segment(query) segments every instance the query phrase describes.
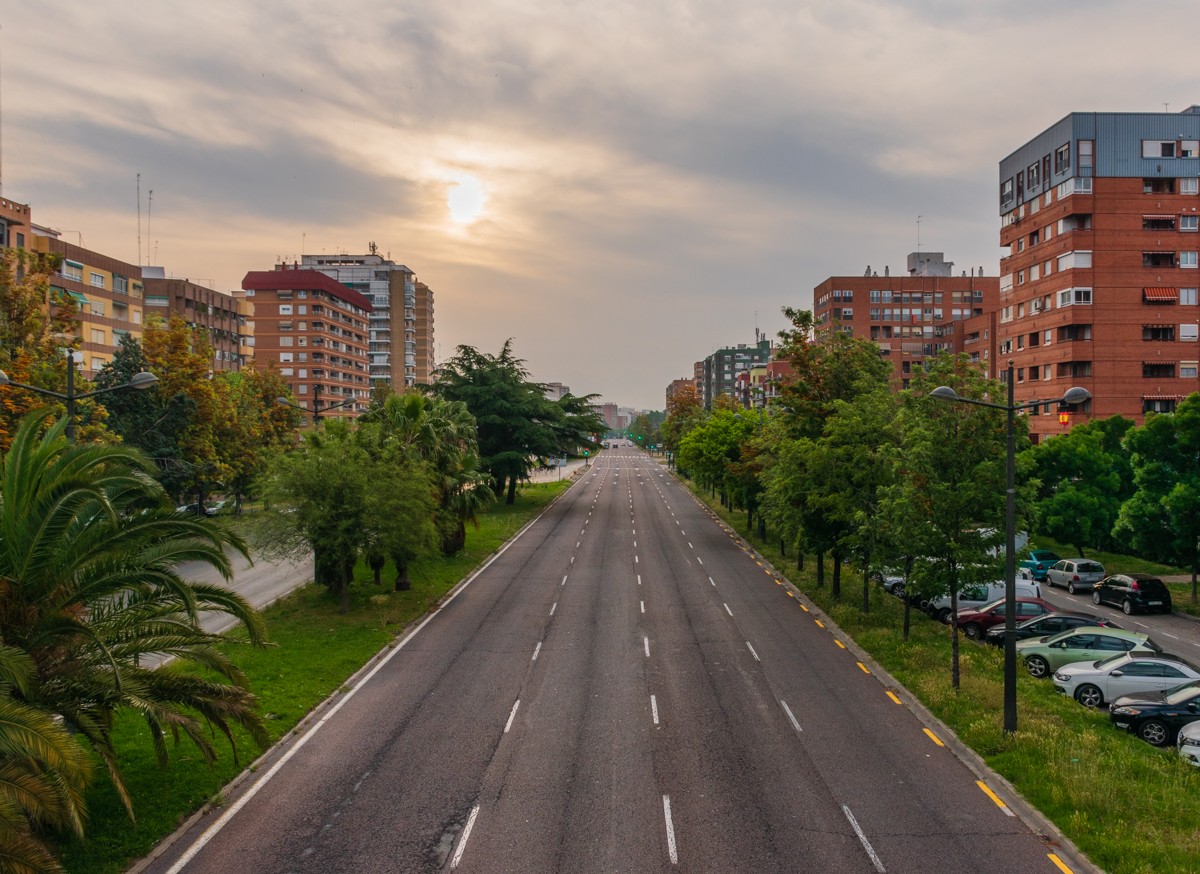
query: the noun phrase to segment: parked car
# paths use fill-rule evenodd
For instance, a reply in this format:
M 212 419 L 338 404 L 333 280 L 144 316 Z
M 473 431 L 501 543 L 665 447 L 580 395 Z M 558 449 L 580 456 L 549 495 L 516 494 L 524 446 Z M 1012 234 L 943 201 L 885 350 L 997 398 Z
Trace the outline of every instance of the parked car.
M 967 637 L 976 640 L 981 640 L 989 629 L 1005 622 L 1006 614 L 1006 599 L 1000 599 L 976 608 L 960 609 L 957 616 L 957 623 Z M 1052 613 L 1055 609 L 1054 605 L 1036 598 L 1018 598 L 1016 604 L 1016 617 L 1018 622 Z
M 210 517 L 231 512 L 234 508 L 234 502 L 228 499 L 223 499 L 210 504 L 205 509 L 205 514 Z
M 1059 556 L 1051 550 L 1031 550 L 1029 558 L 1017 562 L 1018 569 L 1023 568 L 1029 570 L 1033 579 L 1040 582 L 1046 580 L 1047 571 L 1055 562 L 1059 561 Z
M 1178 733 L 1183 726 L 1200 721 L 1200 681 L 1191 681 L 1164 691 L 1119 697 L 1109 707 L 1110 719 L 1114 725 L 1136 734 L 1144 740 L 1156 746 L 1165 746 L 1175 741 Z
M 1200 767 L 1200 721 L 1186 724 L 1179 732 L 1177 742 L 1177 748 L 1180 756 L 1189 764 L 1196 767 Z
M 1065 665 L 1054 673 L 1054 684 L 1057 689 L 1087 707 L 1097 707 L 1118 697 L 1163 690 L 1194 680 L 1200 680 L 1200 668 L 1180 658 L 1164 654 L 1133 651 L 1116 655 L 1094 662 L 1083 662 Z
M 202 513 L 202 506 L 198 503 L 188 503 L 190 504 L 181 505 L 176 508 L 177 512 L 194 514 L 198 515 Z
M 1120 625 L 1110 619 L 1093 614 L 1069 612 L 1056 612 L 1021 622 L 1017 625 L 1016 632 L 1018 640 L 1041 637 L 1049 637 L 1063 631 L 1084 626 L 1094 626 L 1120 629 Z M 986 642 L 995 645 L 1003 645 L 1005 628 L 998 624 L 987 630 L 985 637 Z
M 871 579 L 882 587 L 885 591 L 897 597 L 903 598 L 905 593 L 905 578 L 901 573 L 889 568 L 873 569 L 870 574 Z
M 1145 610 L 1153 610 L 1169 614 L 1172 609 L 1171 595 L 1165 583 L 1159 578 L 1147 574 L 1131 573 L 1111 575 L 1093 586 L 1092 599 L 1094 604 L 1109 604 L 1120 607 L 1126 615 Z
M 1032 638 L 1016 642 L 1017 655 L 1023 660 L 1030 675 L 1036 678 L 1049 677 L 1052 672 L 1065 665 L 1077 662 L 1098 660 L 1114 654 L 1136 650 L 1143 651 L 1162 652 L 1162 648 L 1144 633 L 1101 627 L 1083 626 L 1046 638 Z
M 962 587 L 958 595 L 958 610 L 976 609 L 1004 597 L 1006 585 L 1002 580 L 987 583 L 966 585 Z M 943 622 L 949 622 L 951 615 L 951 597 L 947 594 L 922 606 L 930 615 Z M 1019 579 L 1015 581 L 1017 598 L 1041 599 L 1041 585 L 1032 581 Z
M 1105 579 L 1106 571 L 1101 563 L 1088 559 L 1078 558 L 1060 560 L 1047 570 L 1046 581 L 1049 586 L 1063 586 L 1072 594 L 1091 591 L 1096 583 Z

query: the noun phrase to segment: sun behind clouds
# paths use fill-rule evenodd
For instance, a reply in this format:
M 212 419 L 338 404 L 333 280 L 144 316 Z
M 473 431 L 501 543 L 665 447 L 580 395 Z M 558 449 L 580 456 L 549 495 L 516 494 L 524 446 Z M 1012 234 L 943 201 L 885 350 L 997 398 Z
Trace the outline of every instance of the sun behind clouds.
M 476 177 L 465 174 L 450 183 L 447 194 L 447 204 L 450 214 L 451 220 L 459 224 L 471 224 L 479 218 L 486 202 L 486 198 L 482 185 Z

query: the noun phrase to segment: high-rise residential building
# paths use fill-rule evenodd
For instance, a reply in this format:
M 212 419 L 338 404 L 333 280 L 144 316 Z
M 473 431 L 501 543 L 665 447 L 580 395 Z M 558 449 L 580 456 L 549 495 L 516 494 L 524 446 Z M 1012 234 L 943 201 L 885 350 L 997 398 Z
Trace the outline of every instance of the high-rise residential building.
M 830 276 L 814 289 L 814 320 L 817 339 L 839 330 L 876 343 L 883 357 L 892 363 L 895 385 L 906 388 L 912 372 L 928 357 L 943 352 L 973 351 L 987 367 L 991 354 L 984 344 L 992 338 L 986 327 L 981 336 L 970 320 L 983 316 L 997 307 L 999 283 L 997 276 L 985 277 L 981 266 L 953 275 L 953 262 L 946 261 L 942 252 L 920 252 L 908 254 L 906 273 L 895 275 L 885 266 L 882 277 L 868 266 L 861 276 Z
M 105 364 L 111 361 L 123 337 L 129 335 L 140 339 L 143 322 L 143 291 L 140 267 L 62 240 L 60 232 L 30 223 L 30 249 L 60 257 L 59 273 L 51 279 L 51 292 L 56 299 L 78 307 L 79 335 L 76 358 L 83 376 L 91 380 Z
M 316 270 L 281 269 L 247 272 L 242 284 L 247 299 L 254 305 L 255 368 L 263 369 L 274 365 L 290 385 L 298 403 L 325 416 L 353 416 L 366 410 L 372 385 L 368 377 L 368 327 L 372 306 L 369 298 Z
M 433 359 L 433 293 L 428 286 L 418 282 L 412 270 L 378 254 L 372 242 L 366 255 L 302 255 L 300 261 L 290 267 L 318 271 L 365 296 L 372 304 L 370 323 L 370 381 L 384 380 L 399 392 L 418 383 L 429 384 L 435 369 Z
M 29 240 L 32 235 L 31 211 L 29 205 L 17 203 L 6 198 L 0 198 L 0 247 L 10 247 L 16 249 L 29 249 Z
M 245 297 L 224 293 L 181 279 L 166 278 L 162 267 L 143 267 L 143 300 L 146 317 L 153 314 L 167 320 L 173 315 L 182 316 L 190 327 L 204 331 L 213 347 L 213 371 L 239 370 L 248 364 L 253 352 L 253 307 Z
M 703 389 L 700 396 L 705 408 L 711 408 L 716 398 L 722 395 L 737 397 L 736 381 L 738 374 L 770 360 L 771 354 L 771 341 L 765 337 L 760 337 L 754 345 L 742 344 L 718 349 L 703 360 Z
M 1077 384 L 1093 392 L 1077 421 L 1120 414 L 1140 423 L 1148 411 L 1171 412 L 1181 398 L 1200 388 L 1200 267 L 1200 105 L 1178 113 L 1071 113 L 1021 146 L 999 163 L 999 199 L 1001 262 L 998 363 L 1013 361 L 1017 402 L 1058 397 Z M 1028 417 L 1033 438 L 1061 431 L 1053 404 L 1045 404 Z
M 554 401 L 560 400 L 570 394 L 570 388 L 560 382 L 545 383 L 545 395 L 546 399 Z
M 666 388 L 665 395 L 666 404 L 669 405 L 671 400 L 685 391 L 695 391 L 695 386 L 694 379 L 688 378 L 674 379 Z

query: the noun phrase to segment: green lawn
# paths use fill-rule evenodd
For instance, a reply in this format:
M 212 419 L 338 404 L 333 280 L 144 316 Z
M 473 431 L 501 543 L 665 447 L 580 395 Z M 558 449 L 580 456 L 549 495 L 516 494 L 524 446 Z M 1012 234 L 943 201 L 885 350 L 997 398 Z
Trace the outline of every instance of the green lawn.
M 479 530 L 469 529 L 466 550 L 452 558 L 433 557 L 414 563 L 411 569 L 412 590 L 400 593 L 390 591 L 391 568 L 384 569 L 385 586 L 375 589 L 369 569 L 359 567 L 351 612 L 342 615 L 335 600 L 319 587 L 307 585 L 265 611 L 272 647 L 264 650 L 235 646 L 234 659 L 249 677 L 262 706 L 272 740 L 279 739 L 381 649 L 438 603 L 448 590 L 480 564 L 570 484 L 565 480 L 523 487 L 515 506 L 495 505 L 481 518 Z M 208 801 L 220 798 L 221 788 L 258 754 L 245 737 L 239 739 L 240 766 L 228 751 L 210 768 L 186 739 L 172 749 L 170 764 L 163 770 L 154 759 L 144 724 L 126 713 L 119 720 L 115 736 L 123 775 L 134 801 L 137 822 L 131 824 L 107 777 L 97 777 L 87 796 L 89 819 L 86 842 L 71 842 L 62 847 L 63 861 L 69 871 L 91 874 L 122 871 Z
M 862 614 L 862 582 L 859 574 L 843 573 L 841 600 L 830 597 L 831 567 L 827 565 L 826 586 L 817 589 L 811 557 L 804 572 L 797 573 L 795 554 L 780 554 L 778 541 L 763 543 L 747 534 L 744 513 L 732 514 L 695 489 L 692 489 L 802 590 L 866 651 L 1050 819 L 1098 865 L 1112 874 L 1195 874 L 1200 868 L 1200 770 L 1184 765 L 1173 749 L 1160 750 L 1109 726 L 1106 712 L 1091 712 L 1021 671 L 1018 681 L 1019 730 L 1011 738 L 1002 731 L 1003 692 L 1001 650 L 961 638 L 961 689 L 956 693 L 950 684 L 950 629 L 913 610 L 910 640 L 902 640 L 903 603 L 872 585 L 869 614 Z M 1121 571 L 1136 568 L 1113 561 Z

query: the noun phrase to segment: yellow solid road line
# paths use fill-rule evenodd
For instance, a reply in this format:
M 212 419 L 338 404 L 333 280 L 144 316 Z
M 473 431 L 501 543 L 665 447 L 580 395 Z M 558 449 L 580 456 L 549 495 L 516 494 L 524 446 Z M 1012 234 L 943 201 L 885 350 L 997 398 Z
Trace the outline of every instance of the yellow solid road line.
M 944 747 L 946 745 L 928 728 L 923 728 L 924 733 L 940 747 Z
M 891 691 L 889 690 L 885 692 L 889 698 L 899 705 L 902 704 L 901 700 Z
M 857 662 L 857 664 L 864 673 L 870 675 L 870 670 L 861 662 Z
M 1014 815 L 1004 802 L 982 781 L 977 780 L 975 784 L 1007 815 L 1012 816 Z
M 802 603 L 800 603 L 801 608 L 806 612 L 810 612 L 808 607 Z
M 1061 871 L 1065 874 L 1074 874 L 1073 870 L 1068 866 L 1054 853 L 1049 853 L 1048 857 L 1053 864 Z
M 839 640 L 835 638 L 834 641 L 838 647 L 842 649 L 846 649 L 846 646 Z
M 824 624 L 821 620 L 817 619 L 815 620 L 814 620 L 817 625 L 822 628 L 826 628 Z

